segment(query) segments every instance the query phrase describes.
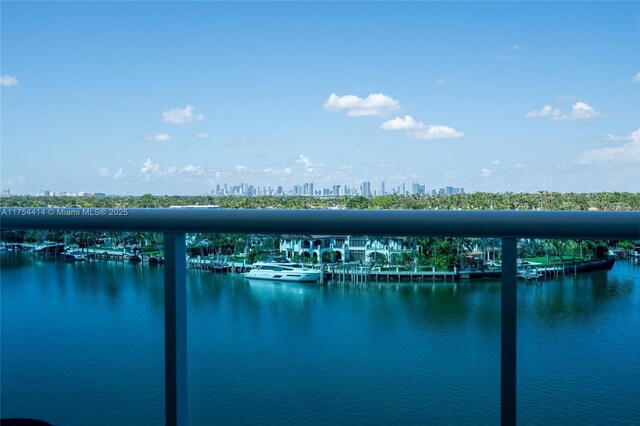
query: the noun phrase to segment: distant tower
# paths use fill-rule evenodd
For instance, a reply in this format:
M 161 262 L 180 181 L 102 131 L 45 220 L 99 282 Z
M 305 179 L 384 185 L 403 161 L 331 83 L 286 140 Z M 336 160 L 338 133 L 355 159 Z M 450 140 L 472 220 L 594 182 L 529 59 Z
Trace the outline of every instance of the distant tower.
M 364 181 L 362 185 L 362 196 L 367 197 L 371 197 L 371 186 L 369 181 Z

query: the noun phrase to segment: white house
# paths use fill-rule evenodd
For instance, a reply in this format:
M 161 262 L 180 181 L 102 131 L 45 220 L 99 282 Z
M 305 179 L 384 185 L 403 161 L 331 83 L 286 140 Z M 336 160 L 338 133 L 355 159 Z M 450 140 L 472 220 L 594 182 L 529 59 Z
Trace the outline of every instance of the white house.
M 396 254 L 400 254 L 412 251 L 412 247 L 407 246 L 405 238 L 391 237 L 345 236 L 323 235 L 284 235 L 280 241 L 280 253 L 290 259 L 295 255 L 305 258 L 313 258 L 320 262 L 367 262 L 376 257 L 382 257 L 388 261 Z

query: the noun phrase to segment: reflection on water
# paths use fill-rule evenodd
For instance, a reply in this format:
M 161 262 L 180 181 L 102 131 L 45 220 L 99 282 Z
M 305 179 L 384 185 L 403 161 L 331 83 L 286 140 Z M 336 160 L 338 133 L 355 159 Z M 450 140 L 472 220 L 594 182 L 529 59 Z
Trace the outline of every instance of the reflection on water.
M 499 415 L 500 282 L 492 281 L 445 283 L 372 283 L 367 289 L 245 279 L 242 275 L 190 271 L 187 278 L 190 407 L 192 424 L 231 423 L 287 424 L 302 423 L 497 423 Z M 163 267 L 102 261 L 66 263 L 19 253 L 1 253 L 2 416 L 29 415 L 62 424 L 162 424 L 163 408 Z M 534 284 L 518 283 L 519 417 L 525 423 L 606 423 L 612 414 L 622 422 L 634 423 L 640 415 L 631 400 L 640 393 L 640 347 L 639 266 L 619 261 L 611 271 L 571 275 Z M 95 412 L 108 413 L 96 420 Z

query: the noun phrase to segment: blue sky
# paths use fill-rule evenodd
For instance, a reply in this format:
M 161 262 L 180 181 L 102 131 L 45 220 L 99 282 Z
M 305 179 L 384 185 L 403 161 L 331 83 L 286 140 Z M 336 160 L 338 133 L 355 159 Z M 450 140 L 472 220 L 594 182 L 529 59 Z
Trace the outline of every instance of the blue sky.
M 460 185 L 468 191 L 638 191 L 640 187 L 640 8 L 639 2 L 430 2 L 280 3 L 149 2 L 1 2 L 1 188 L 16 193 L 35 193 L 41 190 L 130 194 L 203 194 L 219 183 L 292 186 L 312 181 L 317 188 L 339 184 L 358 188 L 363 181 L 371 181 L 372 189 L 419 182 L 429 188 Z

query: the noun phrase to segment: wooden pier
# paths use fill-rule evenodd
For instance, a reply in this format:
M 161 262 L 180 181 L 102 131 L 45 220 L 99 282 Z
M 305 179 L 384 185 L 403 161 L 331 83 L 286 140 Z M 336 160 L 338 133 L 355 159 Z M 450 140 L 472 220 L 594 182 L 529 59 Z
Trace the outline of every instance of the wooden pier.
M 206 271 L 214 272 L 218 273 L 231 272 L 233 267 L 227 262 L 223 260 L 212 258 L 204 257 L 197 257 L 195 258 L 188 258 L 187 263 L 187 267 L 190 269 Z
M 352 266 L 348 265 L 323 265 L 321 268 L 323 272 L 322 276 L 324 281 L 339 282 L 368 283 L 387 282 L 399 282 L 403 281 L 408 282 L 445 281 L 452 281 L 459 278 L 459 273 L 456 271 L 436 271 L 435 269 L 427 270 L 419 270 L 415 267 L 414 270 L 401 270 L 399 267 L 387 269 L 358 266 Z

